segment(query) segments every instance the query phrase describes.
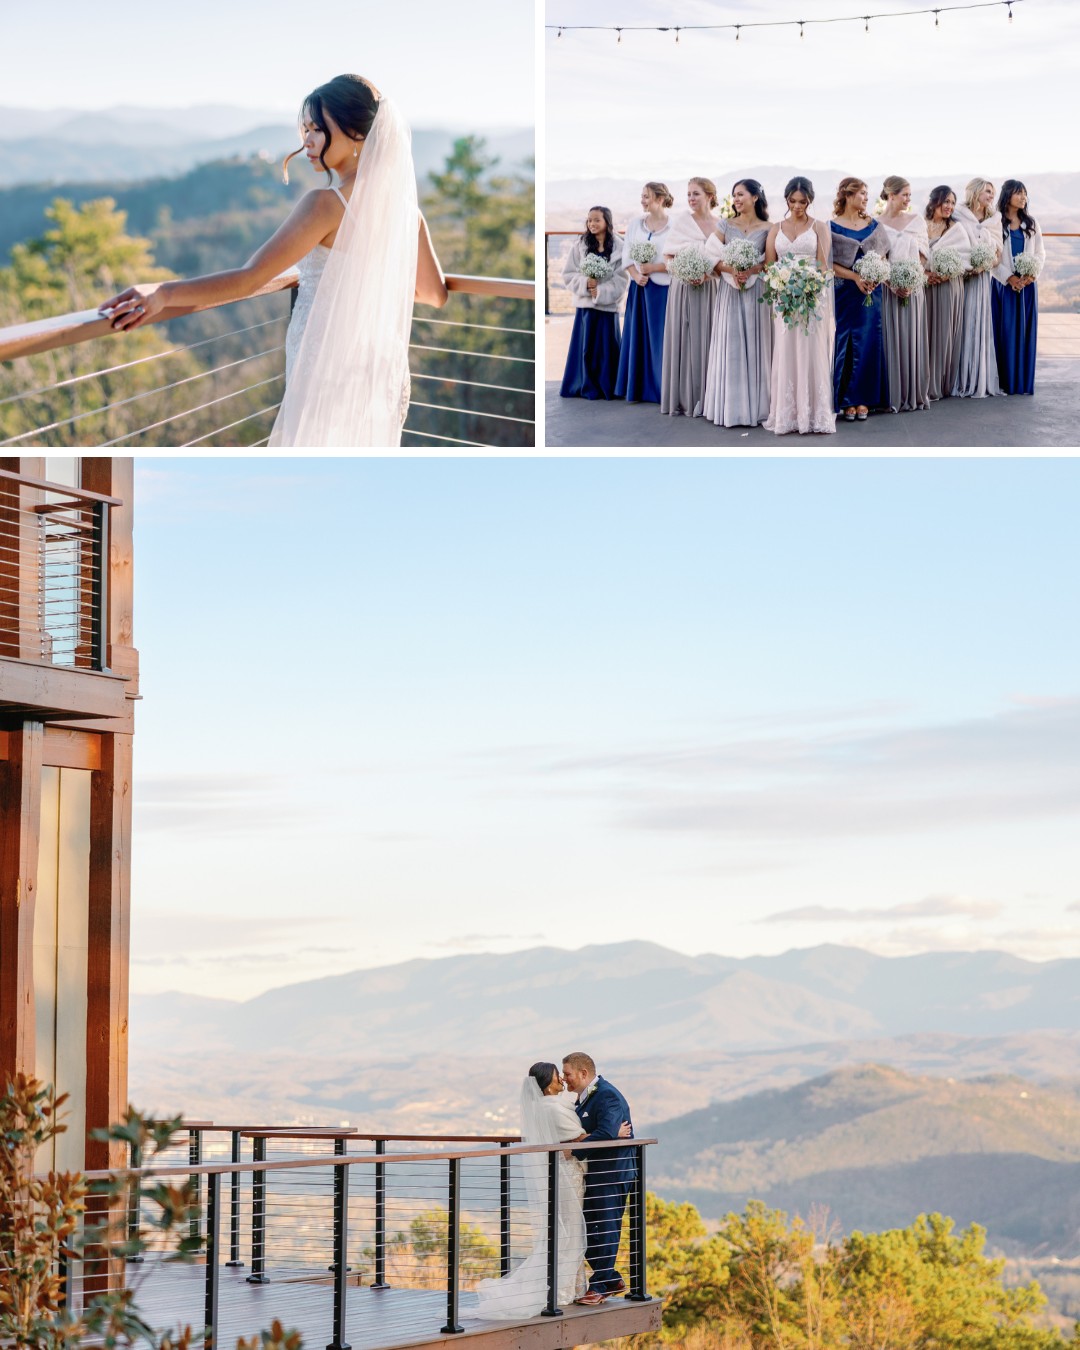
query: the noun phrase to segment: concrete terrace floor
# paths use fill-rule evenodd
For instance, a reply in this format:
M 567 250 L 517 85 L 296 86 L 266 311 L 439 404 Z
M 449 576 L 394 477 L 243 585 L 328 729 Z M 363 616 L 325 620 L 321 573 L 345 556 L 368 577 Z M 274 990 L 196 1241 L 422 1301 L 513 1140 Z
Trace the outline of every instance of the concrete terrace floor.
M 619 447 L 653 449 L 683 448 L 695 453 L 764 453 L 801 456 L 871 453 L 884 449 L 1010 448 L 1023 452 L 1077 447 L 1080 442 L 1080 314 L 1043 314 L 1040 319 L 1035 395 L 975 400 L 942 400 L 923 413 L 873 415 L 866 423 L 847 424 L 840 419 L 836 436 L 776 436 L 759 428 L 719 428 L 702 419 L 663 416 L 656 405 L 564 399 L 558 395 L 572 321 L 571 316 L 549 316 L 545 321 L 546 379 L 546 446 L 553 448 Z

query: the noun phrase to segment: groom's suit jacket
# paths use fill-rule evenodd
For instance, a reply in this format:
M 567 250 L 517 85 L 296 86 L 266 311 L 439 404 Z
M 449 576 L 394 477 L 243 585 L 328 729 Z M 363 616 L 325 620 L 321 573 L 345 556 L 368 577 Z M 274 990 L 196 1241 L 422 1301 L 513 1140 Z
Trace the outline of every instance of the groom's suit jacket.
M 595 1088 L 574 1107 L 585 1133 L 585 1140 L 579 1142 L 617 1139 L 622 1121 L 631 1121 L 630 1110 L 625 1098 L 614 1085 L 599 1076 Z M 575 1156 L 587 1161 L 586 1185 L 589 1190 L 599 1183 L 629 1185 L 637 1176 L 636 1154 L 633 1149 L 627 1147 L 607 1150 L 587 1151 L 574 1150 Z

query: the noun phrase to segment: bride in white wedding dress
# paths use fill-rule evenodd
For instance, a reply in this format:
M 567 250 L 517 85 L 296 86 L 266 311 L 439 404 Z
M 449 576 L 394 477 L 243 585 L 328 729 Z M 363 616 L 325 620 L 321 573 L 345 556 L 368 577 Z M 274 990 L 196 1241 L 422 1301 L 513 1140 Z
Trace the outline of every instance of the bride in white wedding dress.
M 527 1194 L 532 1241 L 532 1252 L 506 1277 L 482 1280 L 478 1287 L 478 1305 L 467 1314 L 488 1320 L 522 1320 L 538 1315 L 547 1303 L 548 1283 L 547 1232 L 547 1205 L 549 1153 L 520 1154 Z M 568 1155 L 568 1150 L 559 1156 L 558 1231 L 558 1299 L 561 1304 L 579 1299 L 588 1290 L 585 1263 L 586 1233 L 583 1206 L 587 1163 Z M 521 1088 L 521 1141 L 528 1144 L 572 1143 L 585 1136 L 556 1064 L 540 1061 L 532 1066 Z M 628 1124 L 620 1130 L 620 1137 L 631 1137 Z
M 286 340 L 286 388 L 269 444 L 282 447 L 398 447 L 409 397 L 408 348 L 414 301 L 439 307 L 446 302 L 447 288 L 418 203 L 409 129 L 395 104 L 359 75 L 340 75 L 313 91 L 303 103 L 301 150 L 312 164 L 326 171 L 331 185 L 306 193 L 274 235 L 241 267 L 203 277 L 128 287 L 100 308 L 118 330 L 132 329 L 151 320 L 248 297 L 295 264 L 299 274 L 298 296 Z

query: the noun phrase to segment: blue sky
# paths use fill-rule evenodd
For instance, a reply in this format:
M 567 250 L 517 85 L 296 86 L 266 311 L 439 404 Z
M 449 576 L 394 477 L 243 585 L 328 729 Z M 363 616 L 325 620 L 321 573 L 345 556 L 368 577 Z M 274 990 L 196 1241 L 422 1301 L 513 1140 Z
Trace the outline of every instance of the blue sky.
M 137 714 L 133 986 L 244 994 L 296 979 L 418 957 L 635 938 L 738 955 L 839 940 L 887 952 L 996 945 L 1036 959 L 1080 952 L 1080 892 L 1073 846 L 1080 791 L 1076 520 L 1080 465 L 1071 460 L 182 460 L 157 457 L 137 462 L 137 626 L 145 699 Z
M 747 29 L 736 44 L 732 33 L 673 33 L 625 33 L 620 44 L 611 32 L 545 34 L 547 179 L 615 177 L 678 180 L 680 194 L 686 176 L 782 164 L 868 175 L 1014 176 L 1080 169 L 1075 137 L 1075 62 L 1080 23 L 1076 0 L 1017 0 L 1011 25 L 1004 7 L 941 15 L 938 29 L 929 14 L 860 24 L 808 27 L 800 41 L 797 29 Z M 692 24 L 815 18 L 932 8 L 925 0 L 894 0 L 873 6 L 838 0 L 621 0 L 617 11 L 587 16 L 576 0 L 545 0 L 546 23 Z
M 47 22 L 60 40 L 43 41 L 43 10 L 29 4 L 4 5 L 3 28 L 5 50 L 19 59 L 6 61 L 0 103 L 9 106 L 103 109 L 118 104 L 177 107 L 208 103 L 277 110 L 293 115 L 306 92 L 344 69 L 365 75 L 401 104 L 414 127 L 527 126 L 533 123 L 534 30 L 531 6 L 499 0 L 402 0 L 395 4 L 358 4 L 353 0 L 321 0 L 310 6 L 271 0 L 186 0 L 180 9 L 139 0 L 105 0 L 90 6 L 83 0 L 51 0 Z M 482 59 L 480 53 L 493 50 L 498 59 Z

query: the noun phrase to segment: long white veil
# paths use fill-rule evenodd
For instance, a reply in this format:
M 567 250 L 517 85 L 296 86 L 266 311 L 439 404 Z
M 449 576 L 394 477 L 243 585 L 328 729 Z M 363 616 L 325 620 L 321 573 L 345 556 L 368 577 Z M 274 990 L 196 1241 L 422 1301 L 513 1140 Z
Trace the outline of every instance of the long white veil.
M 398 447 L 409 395 L 408 350 L 415 290 L 419 216 L 410 131 L 394 102 L 382 97 L 363 147 L 352 193 L 318 286 L 289 381 L 268 445 L 280 447 Z
M 549 1153 L 518 1154 L 523 1170 L 533 1251 L 508 1276 L 481 1281 L 478 1287 L 479 1304 L 472 1314 L 485 1319 L 517 1319 L 537 1316 L 546 1304 L 548 1287 L 547 1220 Z M 580 1196 L 575 1193 L 568 1174 L 569 1164 L 559 1158 L 558 1237 L 559 1299 L 568 1301 L 576 1297 L 578 1275 L 582 1268 L 585 1246 L 585 1225 Z M 535 1078 L 529 1076 L 523 1081 L 520 1098 L 522 1143 L 533 1144 L 556 1144 L 563 1141 L 557 1112 L 551 1109 Z

